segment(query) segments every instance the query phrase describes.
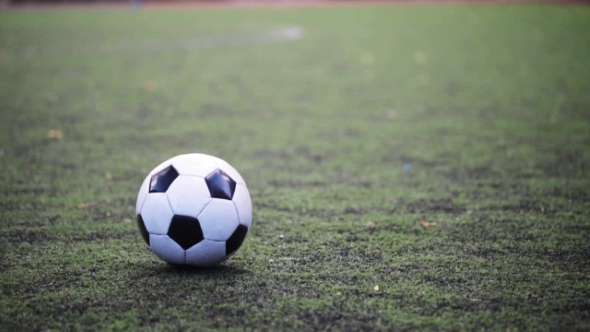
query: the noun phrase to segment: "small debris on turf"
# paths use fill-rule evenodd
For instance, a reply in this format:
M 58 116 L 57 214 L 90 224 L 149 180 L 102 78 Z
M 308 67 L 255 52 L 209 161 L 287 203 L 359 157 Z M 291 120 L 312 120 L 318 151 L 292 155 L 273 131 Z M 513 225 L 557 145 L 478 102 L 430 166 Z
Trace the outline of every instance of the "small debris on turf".
M 396 110 L 395 109 L 391 109 L 387 111 L 387 115 L 389 119 L 393 119 L 397 118 L 398 114 Z
M 372 64 L 374 61 L 374 57 L 371 53 L 367 52 L 363 52 L 362 54 L 361 52 L 361 62 L 364 64 Z
M 46 103 L 51 104 L 57 102 L 59 98 L 58 97 L 58 96 L 52 93 L 47 93 L 49 94 L 45 94 L 43 97 Z
M 128 218 L 124 218 L 123 221 L 123 222 L 130 223 L 132 220 Z
M 156 89 L 157 85 L 158 84 L 154 81 L 147 81 L 144 87 L 146 91 L 154 91 Z
M 472 298 L 471 301 L 474 302 L 481 302 L 481 299 L 476 298 Z
M 278 258 L 277 261 L 290 261 L 297 260 L 296 258 L 290 257 L 281 257 L 283 258 Z
M 372 72 L 368 70 L 365 70 L 363 73 L 363 79 L 367 82 L 371 82 L 373 80 L 374 76 Z
M 49 130 L 47 137 L 51 139 L 54 139 L 58 140 L 63 138 L 63 132 L 59 130 Z
M 376 223 L 372 221 L 368 221 L 370 222 L 367 222 L 367 226 L 370 227 L 375 227 L 376 225 Z
M 336 296 L 340 296 L 343 294 L 341 292 L 337 292 L 336 295 Z
M 274 262 L 274 259 L 269 259 L 269 263 L 270 263 Z
M 92 203 L 80 203 L 82 204 L 78 204 L 77 207 L 79 209 L 87 209 L 93 205 Z
M 108 173 L 105 173 L 105 177 L 107 180 L 111 180 L 112 178 L 112 174 L 110 172 L 106 172 Z
M 424 64 L 427 62 L 427 58 L 425 54 L 421 52 L 415 52 L 414 55 L 414 63 L 419 64 Z
M 407 170 L 406 171 L 411 169 L 411 164 L 409 163 L 404 163 L 403 166 L 403 170 Z
M 280 239 L 284 239 L 284 235 L 282 234 L 280 234 L 279 237 Z
M 428 227 L 437 225 L 437 222 L 431 222 L 424 220 L 420 220 L 420 224 L 424 227 Z
M 379 285 L 375 285 L 374 287 L 374 291 L 376 292 L 379 292 L 380 290 Z
M 429 75 L 423 73 L 419 75 L 419 79 L 420 83 L 424 85 L 428 85 L 430 79 Z

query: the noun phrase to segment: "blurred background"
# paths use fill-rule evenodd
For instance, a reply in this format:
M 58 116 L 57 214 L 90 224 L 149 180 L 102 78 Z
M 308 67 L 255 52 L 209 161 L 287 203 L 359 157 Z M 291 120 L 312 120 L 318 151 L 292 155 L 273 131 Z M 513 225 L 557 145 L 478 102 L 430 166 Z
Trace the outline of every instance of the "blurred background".
M 145 1 L 10 1 L 0 15 L 0 329 L 17 331 L 44 330 L 199 330 L 248 329 L 262 331 L 476 330 L 590 331 L 590 7 L 567 1 L 523 4 L 519 1 L 462 1 L 466 5 L 450 6 L 457 1 Z M 188 152 L 208 153 L 226 160 L 240 172 L 251 190 L 255 224 L 243 248 L 222 267 L 205 271 L 181 271 L 170 268 L 147 251 L 135 221 L 135 199 L 146 173 L 169 157 Z M 221 10 L 234 7 L 257 7 L 245 10 Z
M 46 5 L 83 4 L 123 4 L 127 3 L 140 4 L 163 5 L 169 4 L 198 5 L 204 6 L 211 5 L 220 5 L 243 6 L 264 5 L 283 6 L 287 5 L 296 6 L 303 6 L 333 4 L 360 3 L 404 3 L 425 4 L 448 3 L 564 3 L 588 3 L 588 0 L 0 0 L 0 6 Z

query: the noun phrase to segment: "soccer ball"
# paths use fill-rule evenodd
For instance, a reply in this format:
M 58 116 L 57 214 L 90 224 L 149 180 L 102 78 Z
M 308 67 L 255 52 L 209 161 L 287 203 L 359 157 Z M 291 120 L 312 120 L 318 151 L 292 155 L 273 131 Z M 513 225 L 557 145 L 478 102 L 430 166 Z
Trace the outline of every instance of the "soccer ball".
M 249 232 L 252 221 L 252 205 L 249 192 L 241 175 L 224 160 L 205 154 L 191 153 L 177 156 L 167 160 L 152 170 L 144 180 L 139 191 L 136 203 L 136 213 L 139 230 L 150 250 L 161 259 L 169 263 L 178 265 L 211 266 L 223 262 L 238 250 Z

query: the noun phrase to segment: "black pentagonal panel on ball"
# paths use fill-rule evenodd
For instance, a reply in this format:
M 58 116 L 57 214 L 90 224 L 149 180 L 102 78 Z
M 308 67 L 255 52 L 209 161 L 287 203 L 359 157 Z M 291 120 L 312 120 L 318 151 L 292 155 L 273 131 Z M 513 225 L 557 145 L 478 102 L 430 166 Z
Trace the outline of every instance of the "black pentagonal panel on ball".
M 234 232 L 226 242 L 226 255 L 229 255 L 235 252 L 242 244 L 247 234 L 248 229 L 247 226 L 241 225 L 239 225 Z
M 168 232 L 168 236 L 181 246 L 185 250 L 200 242 L 204 239 L 201 227 L 198 219 L 192 217 L 175 215 L 172 220 Z
M 205 179 L 210 192 L 211 197 L 214 198 L 224 199 L 231 200 L 235 191 L 236 183 L 231 177 L 221 170 L 217 170 L 212 173 L 208 175 Z
M 151 177 L 149 191 L 150 193 L 157 192 L 163 193 L 167 191 L 167 190 L 174 180 L 178 177 L 178 173 L 173 166 L 168 166 L 168 167 L 156 173 Z
M 149 240 L 149 234 L 146 228 L 143 220 L 141 216 L 142 215 L 137 215 L 137 221 L 140 232 L 142 236 L 142 237 L 148 246 L 150 245 Z

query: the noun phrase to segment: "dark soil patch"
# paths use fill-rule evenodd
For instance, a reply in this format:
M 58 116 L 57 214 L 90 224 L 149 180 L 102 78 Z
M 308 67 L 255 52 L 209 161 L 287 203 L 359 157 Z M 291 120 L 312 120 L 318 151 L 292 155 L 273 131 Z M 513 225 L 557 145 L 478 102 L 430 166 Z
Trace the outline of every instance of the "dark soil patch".
M 554 162 L 540 163 L 535 167 L 544 173 L 547 176 L 565 178 L 579 178 L 579 177 L 590 173 L 590 162 L 584 155 L 582 151 L 567 151 L 560 150 L 558 151 L 550 151 L 548 152 L 556 156 Z
M 58 243 L 59 242 L 95 242 L 107 240 L 117 239 L 134 238 L 139 236 L 138 231 L 118 232 L 102 233 L 104 232 L 88 232 L 83 234 L 75 233 L 60 233 L 48 232 L 44 230 L 12 230 L 0 232 L 0 238 L 6 243 L 19 243 L 17 244 L 27 243 L 35 245 L 41 245 L 50 242 Z
M 258 208 L 262 208 L 292 214 L 297 216 L 314 217 L 326 218 L 338 216 L 343 214 L 333 209 L 326 209 L 314 208 L 299 206 L 295 206 L 291 207 L 275 205 L 271 203 L 257 203 L 256 206 Z
M 16 197 L 10 197 L 6 199 L 2 197 L 0 200 L 0 210 L 7 214 L 3 216 L 0 216 L 0 220 L 5 221 L 9 224 L 13 224 L 10 220 L 15 220 L 15 215 L 9 215 L 8 212 L 20 212 L 24 213 L 31 212 L 39 213 L 46 210 L 46 206 L 39 202 L 21 200 Z
M 454 215 L 465 213 L 466 209 L 462 207 L 455 205 L 451 199 L 438 199 L 432 200 L 424 199 L 420 199 L 406 203 L 402 201 L 399 205 L 410 213 L 417 214 L 431 215 L 430 214 L 442 213 Z
M 292 188 L 315 188 L 324 187 L 328 185 L 328 183 L 319 181 L 312 181 L 308 182 L 293 180 L 295 179 L 285 180 L 274 179 L 267 182 L 268 185 L 277 188 L 285 187 Z
M 400 163 L 400 165 L 403 163 L 408 163 L 413 166 L 420 166 L 423 168 L 428 169 L 442 164 L 442 162 L 433 161 L 429 161 L 419 157 L 407 155 L 397 155 L 393 153 L 388 154 L 380 159 L 384 162 L 389 163 Z
M 37 271 L 37 273 L 33 283 L 27 283 L 23 282 L 17 287 L 3 287 L 3 293 L 8 296 L 18 296 L 22 298 L 34 297 L 40 293 L 49 293 L 61 290 L 70 287 L 75 287 L 82 283 L 81 278 L 86 272 L 69 268 L 68 266 L 64 266 L 59 269 L 52 269 L 56 267 L 54 265 L 50 271 Z
M 582 203 L 587 204 L 585 203 L 590 203 L 590 187 L 586 188 L 574 187 L 556 187 L 551 193 L 553 197 L 559 198 L 563 198 L 573 202 Z
M 336 331 L 349 330 L 368 331 L 373 330 L 377 322 L 383 324 L 383 321 L 387 319 L 377 312 L 373 312 L 372 314 L 360 314 L 346 309 L 345 305 L 342 302 L 342 305 L 324 310 L 302 310 L 297 313 L 297 316 L 300 321 L 305 323 L 305 329 L 316 330 L 320 329 L 324 331 Z M 391 331 L 395 331 L 399 330 L 393 326 L 389 326 Z M 354 326 L 351 326 L 350 322 L 354 322 Z
M 267 159 L 272 159 L 276 160 L 278 159 L 284 162 L 292 160 L 292 161 L 296 161 L 299 159 L 304 159 L 314 164 L 320 164 L 324 159 L 328 158 L 330 154 L 326 152 L 322 153 L 313 152 L 308 146 L 300 146 L 298 147 L 291 148 L 280 150 L 274 150 L 262 149 L 258 150 L 254 153 L 256 157 Z
M 521 199 L 517 204 L 501 205 L 487 206 L 483 208 L 478 209 L 478 211 L 500 211 L 509 213 L 522 214 L 530 214 L 553 215 L 560 212 L 571 212 L 570 208 L 566 206 L 551 204 L 547 204 L 537 200 Z
M 454 182 L 458 184 L 464 184 L 469 182 L 473 180 L 495 178 L 501 178 L 492 168 L 492 164 L 482 164 L 476 166 L 456 168 L 444 171 L 439 171 L 442 175 L 448 178 Z

